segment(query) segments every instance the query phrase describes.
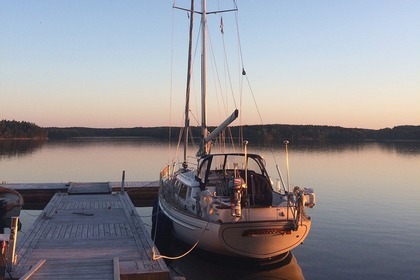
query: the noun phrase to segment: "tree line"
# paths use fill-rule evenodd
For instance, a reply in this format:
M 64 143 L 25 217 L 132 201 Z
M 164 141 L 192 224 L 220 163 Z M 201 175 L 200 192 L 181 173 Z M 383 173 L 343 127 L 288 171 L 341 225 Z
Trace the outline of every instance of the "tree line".
M 298 125 L 268 125 L 264 126 L 245 126 L 243 135 L 249 135 L 250 138 L 260 138 L 263 136 L 270 140 L 286 139 L 293 140 L 360 140 L 358 141 L 367 140 L 420 140 L 420 126 L 398 126 L 391 128 L 377 129 L 345 128 L 337 126 Z
M 13 121 L 5 120 L 0 120 L 0 139 L 47 139 L 48 135 L 48 130 L 40 127 L 33 123 L 23 121 L 19 121 L 11 120 Z
M 243 135 L 244 139 L 251 140 L 255 142 L 271 142 L 282 141 L 286 139 L 295 141 L 306 140 L 352 140 L 354 141 L 373 140 L 379 141 L 384 140 L 420 140 L 420 126 L 397 126 L 392 128 L 374 129 L 346 128 L 335 126 L 271 124 L 269 125 L 256 125 L 234 126 L 229 128 L 225 133 L 225 137 L 237 139 Z M 60 128 L 54 127 L 43 128 L 31 123 L 25 122 L 1 120 L 0 123 L 0 138 L 29 138 L 57 140 L 62 139 L 77 138 L 100 137 L 131 137 L 157 139 L 166 140 L 170 138 L 173 140 L 177 140 L 182 132 L 181 127 L 145 127 L 123 128 L 97 128 L 75 127 Z M 191 135 L 198 138 L 200 137 L 200 127 L 190 127 Z M 209 131 L 215 130 L 215 127 L 209 127 Z
M 399 126 L 375 130 L 373 129 L 346 128 L 335 126 L 297 125 L 292 125 L 270 124 L 272 125 L 260 125 L 234 126 L 224 133 L 226 137 L 231 137 L 236 139 L 243 135 L 244 139 L 263 142 L 267 141 L 282 141 L 286 139 L 295 141 L 306 140 L 354 140 L 358 141 L 367 140 L 420 140 L 420 126 Z M 157 139 L 168 139 L 175 140 L 179 138 L 182 129 L 178 127 L 149 127 L 119 128 L 103 129 L 93 128 L 73 127 L 71 128 L 48 128 L 48 135 L 49 139 L 65 139 L 79 137 L 135 137 Z M 200 137 L 200 127 L 191 127 L 191 135 L 198 138 Z M 209 127 L 210 132 L 216 127 Z

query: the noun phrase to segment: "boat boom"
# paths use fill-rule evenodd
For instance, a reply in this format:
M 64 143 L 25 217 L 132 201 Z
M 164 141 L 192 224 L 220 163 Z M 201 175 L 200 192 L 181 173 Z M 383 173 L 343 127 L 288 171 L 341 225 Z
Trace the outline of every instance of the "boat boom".
M 205 142 L 206 144 L 215 138 L 228 126 L 238 117 L 238 113 L 239 113 L 238 109 L 235 109 L 235 111 L 221 124 L 213 131 L 206 137 Z

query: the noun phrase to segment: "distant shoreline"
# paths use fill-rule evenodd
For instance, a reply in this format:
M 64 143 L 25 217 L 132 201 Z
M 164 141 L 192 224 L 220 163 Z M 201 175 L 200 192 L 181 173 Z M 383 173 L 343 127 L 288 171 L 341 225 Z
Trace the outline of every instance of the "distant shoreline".
M 306 140 L 344 140 L 375 141 L 382 140 L 386 141 L 407 140 L 411 140 L 420 141 L 420 126 L 398 126 L 393 128 L 373 129 L 346 128 L 335 126 L 295 125 L 290 125 L 273 124 L 269 125 L 263 125 L 233 126 L 226 134 L 226 138 L 234 138 L 238 139 L 240 135 L 244 135 L 244 139 L 263 142 L 270 141 L 297 140 L 301 141 Z M 45 128 L 48 132 L 48 138 L 52 140 L 57 139 L 82 138 L 102 137 L 113 138 L 119 137 L 124 138 L 130 137 L 135 138 L 153 139 L 168 140 L 171 134 L 170 140 L 175 140 L 179 139 L 180 127 L 146 127 L 124 128 L 110 128 L 106 129 L 100 128 L 93 128 L 72 127 L 68 128 Z M 200 127 L 191 127 L 191 132 L 195 137 L 199 138 L 200 132 Z M 208 127 L 211 132 L 216 127 Z
M 298 141 L 311 140 L 369 141 L 420 141 L 420 126 L 408 125 L 397 126 L 392 128 L 374 129 L 348 128 L 336 126 L 308 125 L 298 125 L 271 124 L 267 125 L 255 125 L 233 126 L 228 128 L 225 133 L 225 138 L 239 139 L 242 134 L 244 139 L 260 142 L 276 142 L 286 140 Z M 178 140 L 181 127 L 144 127 L 122 128 L 98 128 L 76 127 L 66 127 L 62 128 L 56 127 L 40 127 L 35 124 L 27 122 L 1 120 L 0 123 L 0 140 L 58 140 L 80 138 L 138 138 L 160 140 Z M 200 127 L 190 127 L 191 135 L 198 138 L 200 137 Z M 209 127 L 209 131 L 213 131 L 216 127 Z
M 41 140 L 39 141 L 44 140 L 49 140 L 49 138 L 47 137 L 43 138 L 35 137 L 6 137 L 8 138 L 4 137 L 0 137 L 0 141 L 9 140 Z

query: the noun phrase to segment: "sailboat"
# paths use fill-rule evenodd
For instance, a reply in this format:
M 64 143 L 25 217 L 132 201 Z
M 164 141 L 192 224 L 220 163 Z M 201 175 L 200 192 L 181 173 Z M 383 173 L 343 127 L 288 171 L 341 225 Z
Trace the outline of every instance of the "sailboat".
M 304 208 L 315 206 L 315 195 L 312 189 L 297 187 L 279 190 L 274 186 L 266 168 L 265 160 L 258 154 L 248 153 L 246 140 L 241 152 L 210 153 L 211 144 L 239 115 L 238 109 L 234 111 L 225 121 L 209 134 L 206 122 L 206 34 L 207 14 L 224 12 L 226 11 L 206 12 L 206 1 L 202 0 L 201 11 L 195 12 L 193 0 L 190 9 L 186 9 L 190 14 L 190 35 L 185 115 L 185 127 L 183 131 L 184 145 L 184 160 L 176 171 L 173 165 L 168 164 L 160 172 L 160 187 L 158 199 L 158 208 L 170 225 L 173 236 L 184 243 L 194 246 L 206 252 L 230 258 L 258 261 L 270 260 L 284 255 L 302 243 L 308 235 L 311 227 L 311 220 Z M 201 15 L 202 52 L 201 59 L 201 116 L 201 141 L 199 150 L 196 155 L 197 165 L 192 168 L 187 162 L 187 147 L 189 131 L 189 95 L 191 68 L 191 42 L 193 18 L 194 12 Z M 154 228 L 158 227 L 160 223 L 155 223 Z

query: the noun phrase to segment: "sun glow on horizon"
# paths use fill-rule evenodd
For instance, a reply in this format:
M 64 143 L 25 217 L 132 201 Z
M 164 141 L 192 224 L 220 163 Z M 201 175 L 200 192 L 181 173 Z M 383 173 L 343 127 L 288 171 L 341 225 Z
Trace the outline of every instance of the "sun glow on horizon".
M 231 79 L 237 106 L 241 115 L 232 125 L 270 124 L 323 125 L 377 129 L 402 125 L 420 125 L 420 85 L 418 81 L 420 70 L 420 37 L 412 34 L 418 34 L 420 2 L 404 2 L 382 1 L 380 10 L 374 2 L 356 3 L 348 2 L 315 3 L 307 0 L 300 4 L 275 1 L 266 1 L 273 7 L 268 10 L 257 3 L 239 3 L 238 19 L 243 62 L 254 96 L 247 90 L 247 79 L 240 84 L 241 75 L 228 76 L 222 50 L 212 46 L 208 64 L 209 72 L 219 72 L 208 79 L 209 103 L 219 103 L 220 108 L 209 105 L 209 125 L 217 125 L 235 109 L 227 81 Z M 180 126 L 184 109 L 188 18 L 180 11 L 174 12 L 170 4 L 159 1 L 104 3 L 99 10 L 96 3 L 75 0 L 68 3 L 65 10 L 60 3 L 23 1 L 24 5 L 11 1 L 0 2 L 0 62 L 0 119 L 28 121 L 44 127 L 68 127 L 77 126 L 102 128 L 131 127 Z M 231 72 L 241 71 L 242 65 L 235 46 L 236 34 L 234 17 L 223 14 L 224 32 L 228 60 L 238 61 L 229 65 Z M 199 121 L 199 74 L 194 81 L 194 96 L 191 105 L 193 125 Z M 214 24 L 211 42 L 215 45 L 220 36 L 220 14 L 211 19 Z M 213 66 L 212 52 L 223 61 Z M 238 91 L 242 86 L 244 90 L 242 108 Z M 252 98 L 256 99 L 262 120 L 253 103 Z M 209 84 L 220 79 L 222 86 Z M 197 51 L 195 61 L 201 55 Z M 160 12 L 151 14 L 151 10 Z

